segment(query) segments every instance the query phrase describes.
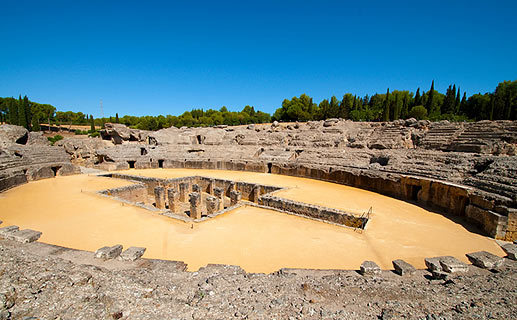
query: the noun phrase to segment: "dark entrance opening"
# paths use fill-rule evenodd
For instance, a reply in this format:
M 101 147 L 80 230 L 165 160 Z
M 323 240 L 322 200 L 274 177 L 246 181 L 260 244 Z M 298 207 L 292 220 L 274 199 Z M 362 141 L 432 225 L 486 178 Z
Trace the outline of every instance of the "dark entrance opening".
M 146 148 L 141 148 L 141 155 L 146 155 L 147 153 L 147 152 Z
M 159 159 L 158 162 L 158 164 L 159 168 L 163 168 L 164 159 L 163 161 L 163 159 Z
M 58 171 L 61 167 L 59 166 L 55 167 L 51 167 L 51 168 L 53 172 L 54 176 L 56 176 Z
M 411 200 L 417 201 L 418 199 L 418 195 L 419 191 L 423 188 L 420 186 L 411 186 Z
M 127 161 L 129 165 L 129 168 L 135 168 L 135 162 L 137 161 Z
M 268 173 L 271 173 L 272 169 L 272 163 L 269 163 L 267 164 L 268 168 Z

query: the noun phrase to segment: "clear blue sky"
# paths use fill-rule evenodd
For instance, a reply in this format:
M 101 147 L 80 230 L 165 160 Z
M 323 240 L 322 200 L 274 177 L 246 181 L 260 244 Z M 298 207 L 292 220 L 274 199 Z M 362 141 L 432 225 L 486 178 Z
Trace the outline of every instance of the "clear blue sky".
M 448 84 L 455 83 L 469 94 L 492 91 L 501 80 L 517 80 L 517 1 L 214 1 L 51 1 L 1 0 L 0 8 L 0 96 L 28 95 L 32 101 L 52 104 L 60 110 L 81 111 L 99 116 L 99 99 L 103 100 L 105 115 L 124 114 L 140 115 L 179 114 L 192 107 L 219 108 L 224 105 L 231 110 L 239 110 L 248 104 L 270 113 L 280 106 L 283 99 L 304 93 L 311 95 L 318 102 L 333 95 L 341 97 L 346 91 L 362 95 L 385 92 L 386 88 L 415 91 L 418 86 L 427 91 L 433 78 L 439 91 L 444 92 Z

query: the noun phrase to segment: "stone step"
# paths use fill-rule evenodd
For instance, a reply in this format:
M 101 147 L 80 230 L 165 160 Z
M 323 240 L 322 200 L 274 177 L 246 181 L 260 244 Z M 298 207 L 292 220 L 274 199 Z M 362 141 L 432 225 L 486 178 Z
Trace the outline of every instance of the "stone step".
M 374 262 L 372 261 L 365 261 L 361 264 L 360 269 L 360 273 L 363 275 L 372 275 L 379 274 L 381 271 L 380 267 Z
M 119 245 L 111 246 L 106 246 L 99 249 L 95 252 L 95 258 L 104 259 L 111 259 L 116 258 L 121 254 L 123 246 L 118 244 Z
M 466 254 L 467 257 L 472 264 L 478 267 L 486 269 L 492 269 L 500 267 L 503 263 L 504 259 L 500 257 L 488 252 L 484 251 L 475 252 Z

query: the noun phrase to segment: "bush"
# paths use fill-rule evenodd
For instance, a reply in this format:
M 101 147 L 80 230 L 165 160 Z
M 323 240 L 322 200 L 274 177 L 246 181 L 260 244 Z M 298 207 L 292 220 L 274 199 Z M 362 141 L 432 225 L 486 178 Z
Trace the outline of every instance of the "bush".
M 85 135 L 89 133 L 88 131 L 83 131 L 78 129 L 74 131 L 75 135 Z
M 51 144 L 51 145 L 55 145 L 53 144 L 58 141 L 63 139 L 63 136 L 59 135 L 56 135 L 52 137 L 47 137 L 47 138 Z
M 96 132 L 91 133 L 90 132 L 89 137 L 99 137 L 100 135 L 100 134 L 97 130 Z
M 412 108 L 409 113 L 409 117 L 411 118 L 411 117 L 416 119 L 418 120 L 422 120 L 426 118 L 427 116 L 427 109 L 423 106 L 419 105 Z

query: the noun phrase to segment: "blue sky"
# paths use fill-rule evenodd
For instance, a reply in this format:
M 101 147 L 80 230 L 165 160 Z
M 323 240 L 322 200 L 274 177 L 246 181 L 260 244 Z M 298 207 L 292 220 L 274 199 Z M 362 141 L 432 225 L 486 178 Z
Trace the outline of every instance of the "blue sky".
M 1 0 L 0 5 L 0 96 L 28 95 L 31 100 L 55 105 L 59 110 L 81 111 L 99 116 L 99 100 L 103 99 L 104 115 L 125 114 L 139 115 L 178 114 L 193 107 L 218 108 L 224 105 L 231 110 L 240 110 L 248 104 L 271 113 L 280 106 L 283 99 L 307 93 L 318 102 L 333 95 L 340 98 L 346 91 L 362 95 L 385 92 L 386 88 L 415 91 L 418 86 L 427 91 L 433 78 L 436 88 L 443 92 L 449 84 L 455 83 L 469 94 L 492 91 L 502 80 L 517 80 L 517 1 L 278 1 L 45 1 Z

